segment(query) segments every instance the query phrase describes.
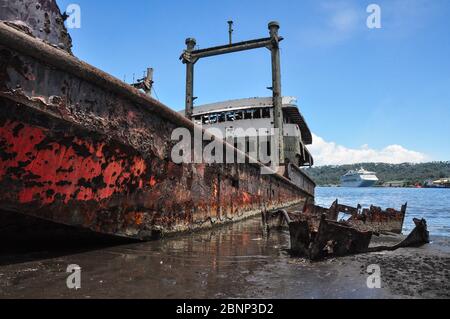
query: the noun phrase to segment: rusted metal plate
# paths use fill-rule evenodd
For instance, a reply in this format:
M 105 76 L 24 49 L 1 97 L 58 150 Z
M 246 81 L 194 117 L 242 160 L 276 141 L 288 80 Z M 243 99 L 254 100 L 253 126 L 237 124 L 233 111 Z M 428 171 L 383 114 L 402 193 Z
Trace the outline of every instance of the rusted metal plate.
M 359 205 L 355 207 L 339 204 L 337 199 L 329 208 L 320 207 L 311 202 L 306 203 L 303 209 L 303 214 L 310 216 L 317 228 L 322 213 L 326 215 L 327 219 L 335 221 L 339 219 L 341 214 L 346 215 L 345 222 L 361 231 L 371 231 L 377 233 L 392 233 L 401 234 L 402 232 L 404 222 L 407 208 L 407 204 L 403 205 L 400 210 L 389 208 L 383 211 L 380 207 L 372 206 L 368 209 L 364 209 Z
M 400 248 L 417 247 L 429 243 L 429 233 L 427 229 L 427 224 L 425 220 L 414 219 L 416 227 L 406 239 L 398 244 L 393 246 L 387 246 L 369 247 L 373 235 L 373 231 L 362 231 L 346 222 L 338 222 L 327 219 L 327 214 L 322 214 L 318 226 L 316 220 L 315 216 L 300 212 L 290 213 L 285 210 L 277 210 L 279 211 L 263 212 L 262 216 L 263 226 L 266 230 L 288 228 L 290 236 L 291 253 L 308 258 L 313 261 L 324 259 L 330 257 L 337 257 L 355 254 L 384 251 L 392 251 Z
M 310 251 L 310 256 L 311 260 L 316 260 L 331 256 L 336 257 L 367 252 L 370 243 L 372 238 L 372 232 L 366 232 L 360 231 L 353 227 L 333 221 L 328 220 L 323 216 L 317 233 L 314 237 L 314 241 L 312 243 Z
M 402 233 L 403 226 L 406 214 L 407 204 L 405 204 L 399 211 L 391 208 L 387 208 L 384 212 L 380 207 L 372 206 L 368 209 L 364 209 L 359 213 L 353 213 L 352 216 L 348 221 L 349 223 L 362 230 L 371 231 L 379 233 L 384 233 L 388 232 L 400 234 Z
M 194 125 L 165 106 L 129 86 L 57 49 L 51 47 L 0 22 L 0 188 L 0 209 L 34 216 L 67 225 L 79 226 L 98 232 L 140 239 L 150 239 L 169 233 L 197 229 L 244 218 L 268 209 L 277 209 L 301 202 L 314 196 L 314 184 L 302 189 L 280 175 L 260 175 L 260 164 L 174 164 L 171 159 L 171 151 L 175 143 L 170 139 L 174 128 L 183 127 L 193 131 Z
M 425 219 L 417 219 L 413 219 L 415 227 L 411 233 L 407 237 L 407 238 L 398 244 L 393 246 L 385 246 L 371 247 L 367 250 L 370 252 L 388 251 L 392 251 L 400 248 L 419 247 L 424 245 L 430 243 L 429 230 L 428 232 L 427 223 Z
M 286 176 L 295 184 L 303 189 L 308 189 L 306 190 L 310 193 L 314 193 L 315 184 L 311 183 L 311 179 L 299 168 L 296 166 L 292 164 L 288 164 L 287 167 L 286 172 Z
M 321 259 L 332 256 L 344 256 L 346 255 L 367 252 L 372 236 L 372 232 L 360 231 L 354 227 L 328 219 L 325 213 L 319 216 L 307 212 L 294 212 L 290 213 L 285 210 L 278 210 L 280 211 L 263 212 L 263 225 L 268 229 L 288 227 L 290 235 L 291 252 L 296 255 L 304 256 L 313 260 Z
M 0 21 L 5 21 L 8 25 L 40 39 L 54 46 L 64 50 L 70 53 L 72 46 L 72 40 L 64 25 L 64 21 L 66 17 L 62 15 L 58 6 L 55 0 L 0 0 Z

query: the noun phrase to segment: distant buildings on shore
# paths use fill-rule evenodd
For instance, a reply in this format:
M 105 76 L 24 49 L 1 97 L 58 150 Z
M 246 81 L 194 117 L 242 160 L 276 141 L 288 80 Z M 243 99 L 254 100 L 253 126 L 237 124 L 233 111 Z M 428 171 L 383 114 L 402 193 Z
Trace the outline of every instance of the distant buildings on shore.
M 427 180 L 422 183 L 412 183 L 408 181 L 395 181 L 385 182 L 381 184 L 375 185 L 374 187 L 397 188 L 450 188 L 450 178 L 442 178 L 437 180 Z M 334 184 L 326 184 L 320 186 L 324 187 L 343 187 L 342 185 Z
M 405 187 L 409 186 L 407 181 L 389 181 L 391 182 L 386 182 L 382 184 L 382 187 L 396 187 L 398 188 Z
M 450 188 L 450 178 L 442 178 L 434 181 L 430 180 L 428 180 L 424 183 L 424 187 L 435 188 Z
M 427 180 L 423 183 L 419 183 L 413 184 L 407 181 L 392 181 L 386 182 L 381 185 L 383 187 L 389 187 L 400 188 L 404 187 L 435 188 L 450 188 L 450 178 L 440 178 L 442 179 L 434 180 Z
M 427 180 L 422 183 L 415 183 L 415 184 L 405 180 L 388 181 L 381 184 L 376 185 L 373 187 L 396 188 L 450 188 L 450 178 L 442 178 L 437 180 Z M 324 187 L 342 187 L 341 185 L 335 184 L 326 184 L 320 186 Z

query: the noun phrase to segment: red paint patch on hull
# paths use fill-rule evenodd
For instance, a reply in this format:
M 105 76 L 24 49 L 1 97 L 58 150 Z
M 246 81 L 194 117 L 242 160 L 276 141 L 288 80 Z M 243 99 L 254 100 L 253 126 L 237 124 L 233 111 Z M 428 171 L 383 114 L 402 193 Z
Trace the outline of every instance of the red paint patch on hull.
M 156 185 L 153 177 L 146 182 L 147 165 L 141 157 L 136 155 L 130 156 L 118 147 L 112 149 L 103 142 L 95 142 L 85 139 L 69 136 L 55 136 L 47 129 L 41 127 L 31 126 L 22 122 L 7 120 L 4 125 L 0 127 L 0 151 L 2 155 L 0 159 L 0 182 L 7 180 L 21 186 L 17 194 L 17 201 L 23 204 L 34 202 L 38 202 L 42 205 L 52 204 L 58 199 L 66 204 L 71 200 L 86 201 L 99 201 L 110 198 L 117 193 L 123 194 L 133 189 L 140 189 L 146 185 Z

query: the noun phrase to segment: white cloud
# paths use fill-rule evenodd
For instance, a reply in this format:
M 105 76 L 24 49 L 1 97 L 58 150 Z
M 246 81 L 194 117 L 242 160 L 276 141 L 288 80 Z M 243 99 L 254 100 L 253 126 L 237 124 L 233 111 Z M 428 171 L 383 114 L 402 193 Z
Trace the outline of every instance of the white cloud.
M 346 9 L 339 10 L 332 15 L 331 20 L 329 24 L 331 29 L 335 30 L 338 32 L 352 32 L 355 28 L 358 21 L 358 14 L 355 9 L 351 8 L 344 8 Z
M 373 162 L 378 162 L 396 164 L 408 162 L 415 163 L 424 162 L 428 160 L 428 156 L 420 152 L 409 150 L 400 145 L 390 145 L 380 150 L 372 149 L 367 145 L 364 145 L 359 148 L 354 149 L 339 145 L 334 142 L 329 142 L 320 137 L 313 134 L 313 145 L 309 147 L 315 161 L 315 165 L 319 166 L 324 165 L 334 165 L 349 164 Z
M 415 35 L 415 32 L 429 23 L 435 15 L 445 11 L 443 7 L 444 2 L 437 1 L 417 0 L 389 0 L 391 1 L 386 1 L 381 5 L 386 27 L 389 31 L 389 36 L 396 36 Z
M 302 43 L 314 46 L 328 46 L 338 44 L 345 41 L 354 36 L 358 30 L 363 28 L 360 26 L 365 26 L 365 8 L 355 5 L 355 3 L 347 1 L 324 1 L 319 3 L 319 11 L 318 20 L 314 26 L 304 27 L 300 32 L 300 36 Z

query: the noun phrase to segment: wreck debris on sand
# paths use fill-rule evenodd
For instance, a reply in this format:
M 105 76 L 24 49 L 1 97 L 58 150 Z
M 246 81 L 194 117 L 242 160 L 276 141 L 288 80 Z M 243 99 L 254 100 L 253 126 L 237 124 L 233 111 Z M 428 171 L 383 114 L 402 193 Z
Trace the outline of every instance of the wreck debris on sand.
M 303 211 L 297 211 L 289 212 L 285 210 L 266 212 L 262 213 L 263 225 L 267 230 L 275 228 L 288 228 L 290 233 L 291 250 L 293 254 L 304 256 L 312 260 L 318 260 L 328 257 L 336 257 L 348 255 L 389 250 L 395 250 L 399 248 L 420 246 L 429 242 L 429 235 L 426 220 L 414 219 L 416 226 L 412 233 L 402 242 L 393 246 L 369 247 L 373 235 L 378 233 L 371 229 L 385 229 L 391 227 L 394 221 L 401 220 L 400 234 L 403 226 L 404 216 L 406 212 L 406 204 L 400 212 L 393 209 L 383 211 L 379 208 L 373 206 L 368 210 L 361 210 L 359 205 L 357 209 L 349 206 L 339 205 L 336 200 L 329 209 L 307 203 L 303 207 Z M 339 213 L 347 213 L 351 215 L 350 219 L 338 221 Z M 354 221 L 361 221 L 361 223 L 354 223 Z
M 391 208 L 384 210 L 380 207 L 372 206 L 363 209 L 358 203 L 357 207 L 353 207 L 341 204 L 336 200 L 328 209 L 312 204 L 307 200 L 303 209 L 303 213 L 310 216 L 316 216 L 316 220 L 320 220 L 321 214 L 325 214 L 328 219 L 336 221 L 346 221 L 347 224 L 361 231 L 371 231 L 375 233 L 390 233 L 401 234 L 407 209 L 407 203 L 398 210 Z

